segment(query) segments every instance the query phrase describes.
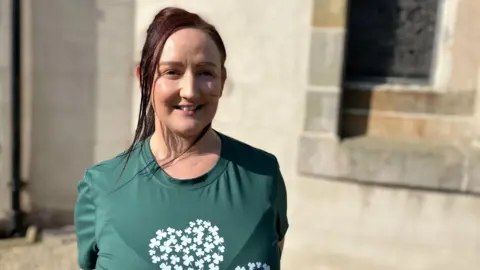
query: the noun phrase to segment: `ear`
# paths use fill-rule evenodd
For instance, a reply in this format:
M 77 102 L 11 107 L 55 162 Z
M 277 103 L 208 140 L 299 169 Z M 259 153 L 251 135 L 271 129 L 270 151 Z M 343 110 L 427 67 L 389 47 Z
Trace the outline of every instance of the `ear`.
M 227 69 L 224 67 L 222 67 L 221 84 L 221 89 L 220 98 L 223 94 L 223 92 L 227 78 Z
M 137 65 L 135 71 L 137 79 L 140 81 L 140 65 Z

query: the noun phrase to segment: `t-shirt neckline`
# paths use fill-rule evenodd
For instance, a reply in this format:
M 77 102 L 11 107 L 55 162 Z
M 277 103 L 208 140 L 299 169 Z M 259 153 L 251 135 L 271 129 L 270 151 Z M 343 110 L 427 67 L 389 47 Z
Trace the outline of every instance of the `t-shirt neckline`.
M 194 189 L 203 187 L 215 181 L 224 171 L 229 161 L 225 158 L 226 145 L 225 138 L 221 133 L 215 131 L 219 136 L 221 143 L 220 155 L 215 165 L 206 173 L 197 177 L 188 179 L 178 179 L 170 176 L 160 167 L 154 156 L 150 146 L 150 141 L 152 136 L 147 137 L 142 146 L 142 158 L 145 164 L 148 168 L 154 179 L 166 187 L 177 188 Z

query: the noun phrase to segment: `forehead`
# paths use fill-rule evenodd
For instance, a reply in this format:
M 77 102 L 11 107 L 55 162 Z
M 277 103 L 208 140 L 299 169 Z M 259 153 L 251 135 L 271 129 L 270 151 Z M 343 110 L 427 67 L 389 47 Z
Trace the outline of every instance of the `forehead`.
M 174 32 L 166 41 L 161 56 L 160 61 L 179 61 L 183 62 L 188 61 L 211 61 L 220 63 L 221 59 L 220 53 L 215 43 L 209 35 L 202 30 L 191 28 L 187 28 Z

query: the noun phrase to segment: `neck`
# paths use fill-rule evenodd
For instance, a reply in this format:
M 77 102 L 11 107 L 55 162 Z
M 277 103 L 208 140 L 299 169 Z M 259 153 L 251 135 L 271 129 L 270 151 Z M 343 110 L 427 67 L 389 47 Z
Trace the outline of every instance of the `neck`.
M 209 128 L 203 136 L 194 144 L 200 134 L 196 134 L 195 136 L 179 136 L 163 129 L 156 129 L 151 138 L 150 147 L 157 161 L 161 161 L 162 163 L 169 162 L 176 160 L 181 156 L 182 157 L 193 154 L 201 154 L 206 151 L 219 140 L 218 135 L 214 132 L 212 128 Z

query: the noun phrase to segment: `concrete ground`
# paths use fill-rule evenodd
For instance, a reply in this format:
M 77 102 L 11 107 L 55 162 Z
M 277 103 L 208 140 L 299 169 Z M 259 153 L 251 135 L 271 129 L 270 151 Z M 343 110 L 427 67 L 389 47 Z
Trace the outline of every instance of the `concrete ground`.
M 16 244 L 13 243 L 9 245 L 9 240 L 0 240 L 0 270 L 68 270 L 79 269 L 76 260 L 76 243 L 72 228 L 65 228 L 67 229 L 44 232 L 42 241 L 37 244 L 28 245 Z

